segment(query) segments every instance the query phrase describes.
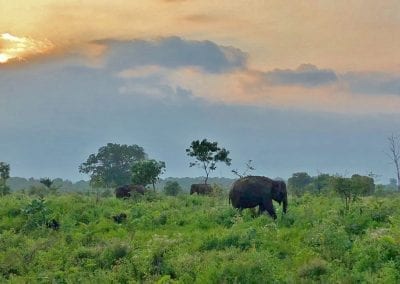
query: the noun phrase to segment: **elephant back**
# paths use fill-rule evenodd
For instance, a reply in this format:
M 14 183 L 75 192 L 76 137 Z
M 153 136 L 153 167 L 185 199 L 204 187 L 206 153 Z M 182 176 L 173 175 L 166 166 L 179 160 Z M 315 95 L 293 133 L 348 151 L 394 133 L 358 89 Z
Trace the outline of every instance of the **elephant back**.
M 206 184 L 193 184 L 191 185 L 190 194 L 198 193 L 196 194 L 203 195 L 207 195 L 211 193 L 212 191 L 212 187 L 210 185 Z
M 145 187 L 142 185 L 135 185 L 131 184 L 129 185 L 124 185 L 116 188 L 115 190 L 115 194 L 117 198 L 129 198 L 136 193 L 137 194 L 142 194 L 142 196 L 145 192 Z
M 255 204 L 265 197 L 270 195 L 272 186 L 274 181 L 272 179 L 262 176 L 246 176 L 235 181 L 232 186 L 229 193 L 229 200 L 232 205 L 237 208 L 244 207 L 246 208 L 256 206 L 252 204 Z

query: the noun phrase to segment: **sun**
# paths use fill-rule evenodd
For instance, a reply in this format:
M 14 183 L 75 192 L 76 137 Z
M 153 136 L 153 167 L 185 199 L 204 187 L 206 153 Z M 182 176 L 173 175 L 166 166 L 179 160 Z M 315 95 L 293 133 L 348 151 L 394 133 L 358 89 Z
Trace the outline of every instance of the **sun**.
M 8 54 L 0 53 L 0 63 L 6 63 L 9 59 L 10 58 L 6 55 Z
M 0 64 L 4 64 L 12 60 L 16 60 L 21 61 L 36 55 L 46 53 L 53 49 L 54 45 L 48 40 L 36 40 L 29 37 L 20 37 L 13 35 L 9 33 L 4 33 L 0 35 Z

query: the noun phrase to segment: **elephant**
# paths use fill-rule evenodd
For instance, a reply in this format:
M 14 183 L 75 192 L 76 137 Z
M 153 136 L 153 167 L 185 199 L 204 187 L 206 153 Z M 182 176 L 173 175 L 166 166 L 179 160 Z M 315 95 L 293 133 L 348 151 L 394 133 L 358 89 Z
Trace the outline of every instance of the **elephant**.
M 48 221 L 47 220 L 46 225 L 47 227 L 54 230 L 58 230 L 60 226 L 60 224 L 56 219 L 52 219 Z
M 146 190 L 144 186 L 142 185 L 123 185 L 125 186 L 121 186 L 115 189 L 115 193 L 117 198 L 125 198 L 123 199 L 130 198 L 134 193 L 139 194 L 144 195 L 144 194 Z
M 212 191 L 212 187 L 210 185 L 206 184 L 192 184 L 191 186 L 190 193 L 191 195 L 195 193 L 203 195 L 207 195 L 211 193 Z
M 229 201 L 233 206 L 235 208 L 241 209 L 259 206 L 259 212 L 261 213 L 267 211 L 272 218 L 276 219 L 276 215 L 272 200 L 277 201 L 280 205 L 283 201 L 283 213 L 286 213 L 288 203 L 286 186 L 285 181 L 275 180 L 262 176 L 248 176 L 239 179 L 233 184 L 229 193 Z
M 125 213 L 122 213 L 112 216 L 113 220 L 117 223 L 119 224 L 123 222 L 123 221 L 127 219 L 127 215 Z

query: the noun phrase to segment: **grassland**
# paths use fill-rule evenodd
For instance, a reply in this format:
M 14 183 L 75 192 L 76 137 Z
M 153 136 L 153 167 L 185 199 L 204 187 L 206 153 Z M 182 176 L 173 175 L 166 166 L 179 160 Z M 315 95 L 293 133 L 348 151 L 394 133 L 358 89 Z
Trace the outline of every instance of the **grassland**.
M 113 197 L 103 198 L 98 201 L 92 196 L 74 194 L 48 195 L 43 200 L 18 193 L 0 197 L 0 282 L 25 283 L 191 283 L 308 283 L 312 282 L 333 283 L 400 283 L 400 197 L 365 197 L 353 203 L 349 211 L 344 210 L 343 202 L 335 195 L 291 197 L 289 201 L 289 212 L 284 217 L 275 203 L 279 218 L 275 221 L 266 215 L 256 216 L 250 209 L 239 212 L 231 208 L 225 196 L 212 197 L 181 195 L 177 197 L 170 197 L 159 194 L 150 194 L 138 200 L 118 200 Z M 124 212 L 128 217 L 120 223 L 115 222 L 113 216 Z M 59 223 L 59 229 L 49 226 L 53 219 Z

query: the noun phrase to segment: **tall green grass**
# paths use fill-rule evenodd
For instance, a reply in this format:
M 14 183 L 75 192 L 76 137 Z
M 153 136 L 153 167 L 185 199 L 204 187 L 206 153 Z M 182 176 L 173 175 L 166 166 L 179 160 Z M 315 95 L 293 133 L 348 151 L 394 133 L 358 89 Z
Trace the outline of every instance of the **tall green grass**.
M 343 204 L 339 198 L 332 196 L 315 196 L 307 194 L 299 198 L 290 197 L 288 213 L 282 217 L 281 210 L 275 203 L 278 214 L 276 222 L 266 215 L 259 216 L 250 209 L 239 212 L 231 207 L 225 197 L 215 197 L 180 195 L 175 197 L 152 194 L 136 200 L 118 200 L 113 197 L 100 199 L 98 203 L 94 197 L 75 194 L 50 195 L 42 199 L 19 194 L 12 194 L 0 198 L 0 282 L 25 283 L 83 283 L 87 282 L 114 283 L 293 283 L 400 283 L 400 197 L 365 197 L 356 202 L 349 211 L 343 210 Z M 115 222 L 112 216 L 125 212 L 127 218 L 120 223 Z M 61 226 L 57 229 L 49 227 L 48 221 L 55 219 Z

